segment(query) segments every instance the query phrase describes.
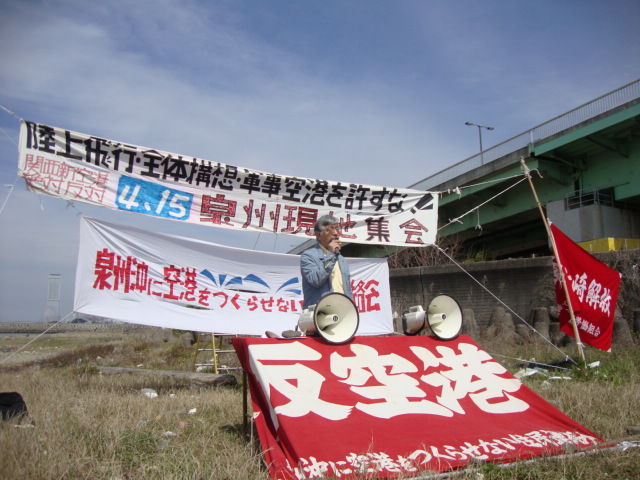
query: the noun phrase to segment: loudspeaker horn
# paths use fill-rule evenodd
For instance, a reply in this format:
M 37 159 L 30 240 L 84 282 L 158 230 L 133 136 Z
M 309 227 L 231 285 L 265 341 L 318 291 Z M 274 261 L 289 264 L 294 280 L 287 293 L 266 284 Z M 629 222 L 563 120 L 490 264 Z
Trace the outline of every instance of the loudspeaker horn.
M 319 335 L 328 342 L 334 344 L 340 344 L 345 343 L 351 340 L 357 331 L 359 324 L 359 314 L 355 305 L 351 299 L 345 295 L 340 293 L 329 293 L 322 297 L 318 303 L 304 310 L 301 314 L 298 321 L 298 328 L 306 335 Z
M 449 340 L 453 339 L 459 335 L 462 327 L 462 311 L 457 301 L 448 295 L 440 294 L 433 298 L 428 305 L 426 319 L 428 324 L 435 336 L 442 340 Z
M 410 307 L 409 312 L 405 312 L 402 316 L 401 320 L 402 324 L 402 329 L 405 335 L 412 336 L 416 335 L 424 328 L 425 324 L 425 319 L 426 313 L 423 309 L 421 305 Z

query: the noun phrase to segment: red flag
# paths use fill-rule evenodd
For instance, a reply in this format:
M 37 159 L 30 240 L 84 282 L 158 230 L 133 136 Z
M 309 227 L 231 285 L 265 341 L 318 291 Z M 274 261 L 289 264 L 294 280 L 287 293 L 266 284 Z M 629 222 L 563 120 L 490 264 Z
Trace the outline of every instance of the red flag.
M 613 330 L 614 317 L 621 278 L 620 274 L 595 258 L 570 239 L 551 223 L 551 231 L 562 268 L 580 338 L 583 343 L 606 351 L 610 349 Z M 574 333 L 570 318 L 567 301 L 559 276 L 557 258 L 553 259 L 556 296 L 559 309 L 559 318 L 561 330 L 574 338 Z

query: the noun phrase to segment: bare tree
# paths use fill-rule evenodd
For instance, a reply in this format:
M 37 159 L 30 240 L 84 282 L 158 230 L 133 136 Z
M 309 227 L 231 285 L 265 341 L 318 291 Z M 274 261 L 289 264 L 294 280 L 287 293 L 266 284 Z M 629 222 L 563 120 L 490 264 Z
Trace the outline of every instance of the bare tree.
M 451 257 L 457 259 L 462 259 L 468 257 L 467 253 L 463 249 L 463 244 L 454 234 L 437 241 L 439 248 L 433 245 L 405 248 L 393 253 L 388 256 L 388 264 L 390 269 L 405 268 L 423 266 L 434 266 L 438 265 L 449 264 L 450 260 L 439 249 L 443 250 Z

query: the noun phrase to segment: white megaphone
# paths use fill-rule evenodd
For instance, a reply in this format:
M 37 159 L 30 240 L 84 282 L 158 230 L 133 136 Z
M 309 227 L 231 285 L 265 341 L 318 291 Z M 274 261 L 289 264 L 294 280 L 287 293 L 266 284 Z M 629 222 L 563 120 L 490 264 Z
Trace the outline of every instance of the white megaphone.
M 334 344 L 340 344 L 345 343 L 351 340 L 357 331 L 359 324 L 359 314 L 355 305 L 351 299 L 345 295 L 340 293 L 328 293 L 320 299 L 317 304 L 309 307 L 302 312 L 298 321 L 298 327 L 306 336 L 318 335 L 322 337 L 328 342 Z
M 410 307 L 409 312 L 404 313 L 401 318 L 403 333 L 410 336 L 416 335 L 424 328 L 425 324 L 425 317 L 426 313 L 423 309 L 421 305 Z
M 458 336 L 461 330 L 462 324 L 462 311 L 456 300 L 449 296 L 441 294 L 435 297 L 429 304 L 425 313 L 421 305 L 410 307 L 410 311 L 402 315 L 402 327 L 404 334 L 409 336 L 416 335 L 425 327 L 426 322 L 435 336 L 442 340 L 450 340 Z
M 448 295 L 441 294 L 433 298 L 429 304 L 427 310 L 427 322 L 433 334 L 442 340 L 449 340 L 453 339 L 459 335 L 462 327 L 462 311 L 456 300 Z

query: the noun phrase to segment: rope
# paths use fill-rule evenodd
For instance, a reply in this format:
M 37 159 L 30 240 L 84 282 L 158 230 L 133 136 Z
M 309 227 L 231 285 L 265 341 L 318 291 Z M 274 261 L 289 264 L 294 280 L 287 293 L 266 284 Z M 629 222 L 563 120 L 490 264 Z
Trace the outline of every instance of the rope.
M 16 146 L 16 150 L 17 148 L 19 151 L 19 146 L 17 142 L 2 128 L 0 126 L 0 131 Z
M 595 240 L 595 236 L 591 233 L 584 230 L 579 226 L 569 220 L 563 215 L 555 210 L 548 207 L 548 205 L 544 208 L 546 208 L 547 213 L 551 212 L 559 219 L 560 219 L 565 223 L 579 231 L 586 236 L 592 238 L 590 239 Z
M 14 189 L 19 177 L 16 177 L 16 178 L 13 183 L 13 184 L 6 186 L 10 189 L 0 209 L 0 213 L 1 215 L 8 201 L 10 196 Z
M 517 178 L 523 175 L 521 174 L 516 174 L 511 176 L 486 181 L 475 184 L 467 185 L 460 187 L 460 186 L 453 189 L 447 190 L 447 193 L 454 193 L 461 194 L 460 190 L 462 189 L 475 187 L 493 183 L 502 182 L 509 179 L 513 178 Z M 444 193 L 443 191 L 439 193 Z
M 8 108 L 1 104 L 0 103 L 0 108 L 10 115 L 19 120 L 23 120 L 21 118 L 16 115 L 14 111 Z
M 0 215 L 2 213 L 16 184 L 18 180 L 19 176 L 17 176 L 12 185 L 6 185 L 9 187 L 9 191 L 0 209 Z M 0 131 L 15 145 L 17 150 L 19 151 L 19 145 L 4 129 L 0 127 Z M 5 105 L 0 104 L 0 108 L 10 115 L 21 121 L 21 119 L 11 110 L 4 106 Z
M 596 239 L 594 235 L 584 230 L 578 225 L 570 221 L 561 213 L 551 208 L 547 205 L 545 205 L 545 209 L 547 213 L 547 219 L 549 211 L 550 212 L 556 215 L 560 219 L 564 222 L 592 239 Z M 525 177 L 529 178 L 531 177 L 530 173 L 534 171 L 537 173 L 540 178 L 544 178 L 538 169 L 534 169 L 530 170 L 531 169 L 526 168 L 524 173 Z
M 516 357 L 511 357 L 503 355 L 487 352 L 493 357 L 499 357 L 511 360 L 515 360 L 520 362 L 529 363 L 534 363 L 538 365 L 545 366 L 557 369 L 566 370 L 571 370 L 567 368 L 541 362 L 524 359 Z M 566 360 L 572 361 L 575 365 L 575 362 L 570 358 L 566 356 Z
M 435 247 L 448 258 L 448 259 L 465 273 L 476 283 L 484 290 L 502 305 L 517 318 L 530 328 L 534 332 L 539 335 L 542 339 L 563 355 L 567 359 L 571 360 L 564 352 L 550 341 L 534 328 L 518 314 L 493 293 L 466 270 L 450 256 L 440 247 L 436 244 L 434 244 Z
M 261 232 L 259 232 L 257 237 L 254 243 L 253 250 L 255 251 L 259 240 L 261 235 Z
M 39 334 L 33 339 L 24 345 L 7 357 L 1 360 L 0 359 L 0 364 L 4 363 L 24 349 L 29 345 L 37 340 L 64 320 L 71 316 L 71 312 L 64 317 L 53 324 L 48 328 L 44 331 Z
M 438 232 L 439 231 L 445 228 L 455 222 L 462 223 L 460 219 L 468 215 L 477 210 L 484 205 L 490 202 L 499 196 L 505 193 L 512 188 L 516 186 L 526 180 L 526 177 L 523 176 L 520 180 L 516 182 L 502 191 L 498 193 L 484 202 L 477 206 L 460 216 L 455 218 L 456 219 L 451 220 L 446 224 L 438 228 Z M 517 176 L 522 176 L 521 174 Z

